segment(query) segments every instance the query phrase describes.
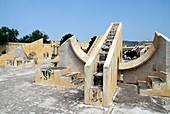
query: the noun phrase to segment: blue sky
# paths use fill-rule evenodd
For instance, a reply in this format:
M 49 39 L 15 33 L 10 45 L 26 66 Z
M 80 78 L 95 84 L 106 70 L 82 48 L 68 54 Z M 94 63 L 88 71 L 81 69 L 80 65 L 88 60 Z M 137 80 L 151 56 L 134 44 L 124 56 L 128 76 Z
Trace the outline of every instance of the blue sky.
M 0 27 L 5 26 L 19 30 L 20 34 L 18 38 L 28 34 L 32 33 L 32 31 L 38 29 L 45 32 L 51 39 L 60 40 L 62 36 L 67 33 L 71 33 L 76 35 L 77 39 L 81 41 L 89 41 L 92 36 L 97 35 L 103 35 L 109 26 L 111 22 L 123 22 L 123 39 L 126 40 L 138 41 L 147 40 L 153 40 L 154 32 L 157 31 L 165 35 L 170 38 L 170 0 L 0 0 Z

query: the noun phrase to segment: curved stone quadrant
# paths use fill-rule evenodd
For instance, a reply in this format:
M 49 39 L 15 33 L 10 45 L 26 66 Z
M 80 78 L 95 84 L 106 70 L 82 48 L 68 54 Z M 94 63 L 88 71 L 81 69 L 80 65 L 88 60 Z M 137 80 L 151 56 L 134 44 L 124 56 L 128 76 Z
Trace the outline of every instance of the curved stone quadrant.
M 70 67 L 71 69 L 71 71 L 76 72 L 81 72 L 84 76 L 84 66 L 89 57 L 88 56 L 80 47 L 77 41 L 75 36 L 72 36 L 72 37 L 65 41 L 60 47 L 58 52 L 59 54 L 59 66 L 62 67 Z

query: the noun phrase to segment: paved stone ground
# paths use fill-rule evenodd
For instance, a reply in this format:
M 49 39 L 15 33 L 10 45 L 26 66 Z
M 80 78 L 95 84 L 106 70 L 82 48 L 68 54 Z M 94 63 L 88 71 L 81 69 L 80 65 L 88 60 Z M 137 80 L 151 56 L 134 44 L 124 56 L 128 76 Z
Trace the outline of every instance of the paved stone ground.
M 83 100 L 84 96 L 83 87 L 77 88 L 76 89 L 72 88 L 66 88 L 62 87 L 50 86 L 34 85 L 34 76 L 36 69 L 41 66 L 37 66 L 33 68 L 8 68 L 0 67 L 0 114 L 61 114 L 59 113 L 68 114 L 112 114 L 119 113 L 123 114 L 130 113 L 134 114 L 136 113 L 141 114 L 145 113 L 148 114 L 156 113 L 154 114 L 163 113 L 170 113 L 170 98 L 143 96 L 137 94 L 136 86 L 132 85 L 128 85 L 121 83 L 118 84 L 119 86 L 116 92 L 116 94 L 113 98 L 113 102 L 111 104 L 108 108 L 97 107 L 83 104 Z
M 113 101 L 111 105 L 112 106 L 114 110 L 114 106 L 118 106 L 118 107 L 123 109 L 124 111 L 124 107 L 127 108 L 131 109 L 131 111 L 129 113 L 132 111 L 133 112 L 138 110 L 139 112 L 137 113 L 141 112 L 141 114 L 146 113 L 161 113 L 170 114 L 170 98 L 166 97 L 147 96 L 145 96 L 138 94 L 137 90 L 137 86 L 136 85 L 128 84 L 118 83 L 118 87 L 117 92 L 115 97 L 113 97 Z

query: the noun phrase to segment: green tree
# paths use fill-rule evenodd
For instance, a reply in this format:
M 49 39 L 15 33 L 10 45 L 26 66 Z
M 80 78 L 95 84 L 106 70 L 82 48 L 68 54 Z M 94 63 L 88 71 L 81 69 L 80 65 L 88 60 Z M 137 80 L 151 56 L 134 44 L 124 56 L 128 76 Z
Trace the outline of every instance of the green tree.
M 69 33 L 65 35 L 64 35 L 60 41 L 60 45 L 61 45 L 68 39 L 74 35 Z
M 43 42 L 45 43 L 49 43 L 49 41 L 46 41 L 49 39 L 48 35 L 38 30 L 33 31 L 31 34 L 24 36 L 22 36 L 24 37 L 20 39 L 20 42 L 29 43 L 33 42 L 42 38 L 43 38 Z
M 92 37 L 89 43 L 89 45 L 87 49 L 87 53 L 88 52 L 93 44 L 97 37 L 98 36 L 93 36 L 95 37 Z
M 20 40 L 20 42 L 29 43 L 30 42 L 29 37 L 29 35 L 25 35 L 27 36 L 23 36 L 23 38 L 20 38 L 19 42 Z
M 15 29 L 11 28 L 13 29 L 10 29 L 7 27 L 4 26 L 0 28 L 0 45 L 4 45 L 8 42 L 18 42 L 17 36 L 19 35 L 19 31 Z
M 4 50 L 0 53 L 2 54 L 6 54 L 6 50 Z

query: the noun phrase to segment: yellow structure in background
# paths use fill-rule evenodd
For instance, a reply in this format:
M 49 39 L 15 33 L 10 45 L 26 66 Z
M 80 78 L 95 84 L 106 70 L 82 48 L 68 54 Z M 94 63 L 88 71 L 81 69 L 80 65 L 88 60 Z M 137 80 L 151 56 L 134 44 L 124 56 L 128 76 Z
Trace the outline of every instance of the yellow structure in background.
M 37 59 L 38 57 L 38 64 L 43 64 L 43 56 L 42 56 L 44 52 L 43 47 L 44 47 L 43 43 L 43 39 L 39 39 L 41 40 L 38 40 L 32 43 L 28 43 L 30 44 L 25 45 L 22 47 L 25 53 L 28 57 L 33 53 L 35 54 L 34 57 L 35 55 Z M 15 49 L 11 51 L 6 53 L 7 54 L 4 54 L 0 56 L 0 65 L 5 66 L 5 62 L 6 60 L 10 60 L 14 58 L 14 55 Z
M 0 54 L 5 50 L 7 52 L 9 52 L 15 49 L 20 46 L 24 47 L 25 46 L 29 44 L 32 44 L 30 43 L 22 43 L 12 42 L 8 42 L 7 44 L 2 46 L 1 44 L 0 47 Z M 59 46 L 60 42 L 59 40 L 50 40 L 50 43 L 48 44 L 44 44 L 44 49 L 50 49 L 50 51 L 47 51 L 53 54 L 57 54 L 58 53 L 58 49 L 60 45 Z M 86 51 L 89 45 L 89 42 L 78 42 L 81 48 L 85 51 Z
M 43 43 L 43 39 L 41 39 L 34 42 L 30 43 L 19 43 L 9 42 L 4 46 L 0 46 L 0 53 L 5 50 L 7 53 L 0 56 L 0 65 L 4 66 L 6 60 L 10 60 L 14 58 L 14 51 L 17 47 L 22 46 L 28 58 L 38 58 L 38 64 L 42 64 L 43 63 L 43 59 L 50 59 L 52 55 L 52 54 L 57 55 L 58 53 L 58 49 L 60 45 L 59 46 L 60 42 L 61 41 L 55 40 L 51 40 L 49 44 L 45 44 Z M 80 46 L 85 52 L 87 48 L 89 43 L 87 42 L 78 42 Z

